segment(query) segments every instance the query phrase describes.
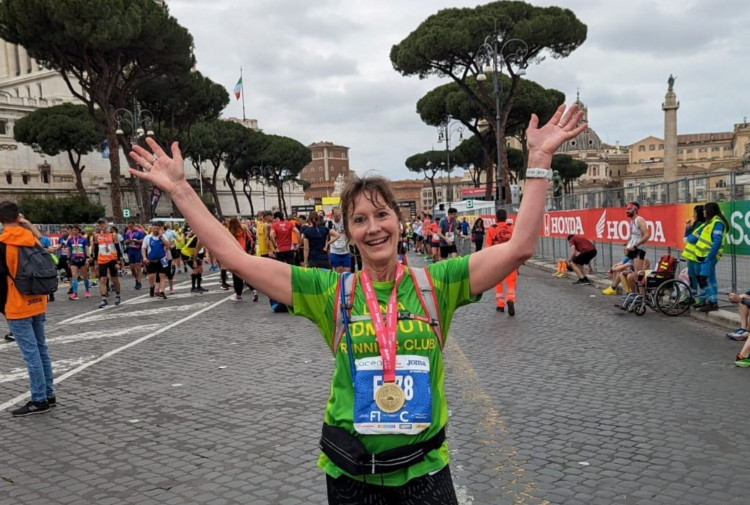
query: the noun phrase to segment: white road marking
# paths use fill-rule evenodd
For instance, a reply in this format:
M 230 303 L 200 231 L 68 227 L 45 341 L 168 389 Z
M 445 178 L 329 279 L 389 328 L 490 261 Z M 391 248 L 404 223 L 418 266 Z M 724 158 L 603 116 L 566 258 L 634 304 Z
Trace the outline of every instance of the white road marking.
M 194 304 L 174 306 L 161 305 L 149 309 L 133 311 L 125 311 L 111 310 L 107 308 L 103 309 L 99 309 L 96 313 L 90 314 L 86 317 L 75 322 L 79 324 L 85 323 L 123 318 L 133 318 L 137 321 L 140 317 L 155 315 L 168 315 L 171 317 L 172 313 L 190 311 L 199 309 L 210 304 L 210 302 L 203 302 Z
M 159 328 L 164 325 L 160 323 L 156 324 L 143 325 L 112 330 L 108 329 L 79 333 L 72 333 L 67 335 L 56 337 L 50 337 L 46 338 L 47 343 L 62 344 L 72 343 L 77 341 L 94 340 L 104 338 L 116 337 L 128 334 L 145 333 Z M 18 346 L 0 346 L 0 352 L 9 349 L 16 349 Z
M 60 371 L 64 371 L 96 358 L 96 354 L 88 356 L 70 359 L 55 361 L 52 364 L 53 369 L 56 373 Z M 24 367 L 10 370 L 10 372 L 6 374 L 0 374 L 0 383 L 9 382 L 19 380 L 28 380 L 28 370 Z
M 58 384 L 91 366 L 107 359 L 142 342 L 146 341 L 177 326 L 194 318 L 228 301 L 229 297 L 225 298 L 189 315 L 162 328 L 137 339 L 123 346 L 108 352 L 97 358 L 85 363 L 55 379 L 55 383 Z M 25 393 L 15 397 L 0 405 L 0 411 L 4 411 L 28 398 L 29 394 Z

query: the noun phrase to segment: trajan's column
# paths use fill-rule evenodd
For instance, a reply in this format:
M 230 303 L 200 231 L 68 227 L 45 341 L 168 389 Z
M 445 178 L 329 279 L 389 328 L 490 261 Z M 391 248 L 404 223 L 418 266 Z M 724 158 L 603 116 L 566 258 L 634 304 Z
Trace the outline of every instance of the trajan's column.
M 677 109 L 680 107 L 673 89 L 675 78 L 670 74 L 668 81 L 668 90 L 661 108 L 665 111 L 664 126 L 664 139 L 665 143 L 664 148 L 664 181 L 669 183 L 668 195 L 669 203 L 675 203 L 677 200 L 677 184 L 673 182 L 677 180 Z

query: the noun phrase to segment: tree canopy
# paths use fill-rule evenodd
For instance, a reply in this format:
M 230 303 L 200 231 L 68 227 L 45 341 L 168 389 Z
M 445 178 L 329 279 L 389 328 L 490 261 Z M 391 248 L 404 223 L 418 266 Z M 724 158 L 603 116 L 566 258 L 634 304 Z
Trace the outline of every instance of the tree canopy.
M 583 161 L 574 159 L 569 155 L 565 154 L 555 154 L 552 159 L 552 170 L 556 171 L 562 180 L 565 193 L 568 194 L 572 192 L 572 182 L 580 177 L 587 172 L 588 168 L 587 164 Z
M 86 192 L 82 180 L 82 173 L 86 166 L 80 164 L 82 156 L 91 152 L 101 145 L 103 134 L 93 121 L 86 106 L 73 104 L 64 104 L 55 106 L 39 109 L 16 121 L 14 129 L 15 140 L 24 144 L 37 147 L 44 153 L 50 156 L 55 156 L 62 152 L 66 152 L 76 179 L 76 189 L 82 197 L 87 198 Z
M 4 0 L 0 4 L 0 37 L 9 42 L 22 45 L 31 57 L 60 73 L 72 94 L 86 104 L 93 118 L 96 106 L 103 111 L 103 126 L 113 154 L 110 158 L 111 196 L 114 215 L 121 215 L 120 164 L 116 131 L 115 109 L 126 106 L 134 91 L 158 75 L 187 73 L 195 64 L 192 36 L 169 13 L 167 7 L 151 0 Z
M 498 1 L 472 8 L 451 8 L 442 10 L 426 19 L 410 34 L 391 49 L 390 58 L 395 70 L 403 75 L 424 78 L 432 75 L 451 79 L 469 98 L 473 108 L 480 110 L 480 114 L 473 113 L 475 118 L 482 117 L 490 120 L 488 125 L 497 140 L 505 138 L 508 119 L 520 86 L 521 70 L 533 63 L 539 63 L 548 55 L 557 58 L 566 57 L 586 40 L 587 26 L 579 21 L 571 10 L 558 7 L 538 7 L 519 1 Z M 494 98 L 491 86 L 481 87 L 473 86 L 476 76 L 482 73 L 485 63 L 496 59 L 500 72 L 508 75 L 510 81 L 504 81 L 499 75 L 504 95 L 501 100 L 500 127 L 496 133 Z M 506 162 L 503 158 L 503 174 L 508 174 Z M 492 185 L 492 178 L 487 177 L 488 192 Z M 507 180 L 503 180 L 503 187 L 507 187 Z M 525 47 L 526 51 L 518 51 Z

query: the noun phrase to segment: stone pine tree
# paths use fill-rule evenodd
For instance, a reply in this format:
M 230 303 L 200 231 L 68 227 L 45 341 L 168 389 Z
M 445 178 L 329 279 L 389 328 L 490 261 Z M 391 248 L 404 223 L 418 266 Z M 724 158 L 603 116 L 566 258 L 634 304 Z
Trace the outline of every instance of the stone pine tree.
M 470 147 L 462 148 L 466 141 L 456 146 L 457 156 L 451 155 L 452 160 L 465 167 L 470 164 L 474 166 L 470 173 L 477 188 L 483 172 L 492 172 L 496 145 L 494 137 L 482 127 L 482 112 L 475 101 L 455 81 L 437 87 L 426 93 L 417 103 L 417 112 L 424 123 L 433 126 L 439 126 L 448 117 L 461 122 L 467 130 L 474 134 Z M 519 82 L 514 106 L 509 112 L 506 123 L 506 134 L 517 136 L 523 145 L 523 152 L 526 153 L 525 139 L 524 135 L 532 112 L 538 115 L 542 123 L 546 122 L 554 113 L 559 105 L 564 102 L 565 97 L 563 93 L 554 89 L 546 89 L 533 81 L 523 80 Z M 465 83 L 468 88 L 477 94 L 481 94 L 484 83 L 478 82 L 470 76 Z M 501 101 L 507 100 L 511 78 L 504 76 L 500 77 L 506 84 Z M 502 156 L 507 159 L 507 151 Z M 482 152 L 471 151 L 477 148 Z M 509 167 L 512 174 L 514 167 Z
M 77 192 L 84 198 L 88 198 L 82 180 L 82 174 L 85 168 L 81 161 L 81 157 L 93 151 L 99 147 L 103 138 L 102 132 L 93 121 L 86 106 L 78 104 L 63 104 L 55 106 L 39 109 L 16 121 L 14 129 L 15 140 L 24 144 L 37 147 L 46 155 L 55 156 L 61 153 L 66 153 L 75 177 Z
M 405 160 L 405 164 L 408 170 L 424 176 L 429 182 L 431 187 L 433 204 L 437 204 L 437 195 L 434 180 L 438 172 L 442 170 L 441 164 L 445 159 L 445 152 L 432 150 L 425 152 L 416 154 L 409 157 Z
M 115 110 L 127 105 L 135 90 L 158 75 L 187 72 L 195 65 L 192 36 L 169 13 L 167 7 L 152 0 L 3 0 L 0 4 L 0 38 L 25 47 L 29 55 L 41 63 L 58 71 L 65 81 L 71 93 L 85 104 L 93 118 L 97 107 L 103 111 L 101 125 L 110 146 L 110 168 L 112 209 L 115 216 L 122 216 L 120 159 L 118 155 L 118 140 L 116 134 Z
M 275 187 L 277 192 L 279 208 L 288 216 L 283 186 L 285 182 L 296 182 L 301 171 L 312 159 L 310 149 L 293 138 L 276 135 L 267 135 L 267 141 L 261 155 L 263 162 L 263 170 L 261 175 L 267 183 Z
M 471 8 L 452 8 L 442 10 L 426 19 L 410 34 L 391 49 L 390 58 L 395 70 L 403 75 L 424 78 L 435 76 L 451 79 L 467 94 L 481 111 L 495 135 L 505 138 L 508 117 L 518 90 L 520 76 L 517 70 L 543 60 L 546 54 L 558 58 L 566 57 L 586 40 L 587 28 L 568 8 L 533 6 L 521 1 L 499 1 Z M 510 77 L 507 96 L 501 103 L 499 132 L 494 132 L 495 104 L 491 83 L 478 92 L 470 87 L 468 77 L 475 77 L 483 71 L 487 53 L 482 48 L 487 36 L 493 44 L 496 39 L 503 72 Z M 519 46 L 511 43 L 511 39 L 523 39 L 529 50 L 523 54 L 518 53 Z M 488 176 L 488 188 L 492 188 L 492 178 Z

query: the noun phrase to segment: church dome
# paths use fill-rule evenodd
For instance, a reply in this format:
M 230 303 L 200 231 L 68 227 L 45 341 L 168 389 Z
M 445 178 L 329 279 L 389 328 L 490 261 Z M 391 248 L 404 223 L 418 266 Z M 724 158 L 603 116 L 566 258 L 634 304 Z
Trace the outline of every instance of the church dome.
M 599 137 L 595 131 L 588 126 L 585 130 L 575 137 L 564 142 L 560 147 L 557 152 L 562 153 L 577 151 L 594 150 L 599 151 L 602 147 L 602 143 Z

